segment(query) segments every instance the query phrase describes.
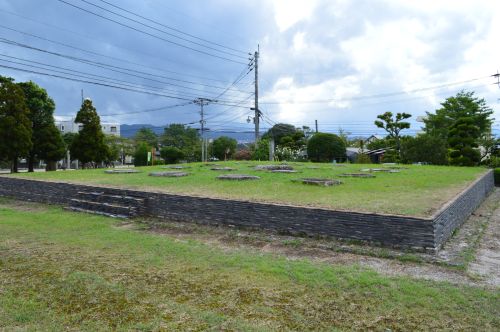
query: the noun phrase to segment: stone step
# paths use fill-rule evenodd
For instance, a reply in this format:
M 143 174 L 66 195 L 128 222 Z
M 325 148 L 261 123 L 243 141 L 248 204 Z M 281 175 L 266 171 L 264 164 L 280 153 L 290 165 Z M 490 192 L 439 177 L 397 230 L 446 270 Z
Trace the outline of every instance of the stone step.
M 133 206 L 140 207 L 144 205 L 144 198 L 121 195 L 108 194 L 104 192 L 78 192 L 78 198 L 83 200 L 97 202 L 108 203 L 126 206 Z
M 89 210 L 102 212 L 119 215 L 135 216 L 138 215 L 138 207 L 124 205 L 107 203 L 103 202 L 97 202 L 80 199 L 70 199 L 70 207 L 75 207 L 84 209 Z
M 77 207 L 70 206 L 68 207 L 64 207 L 64 211 L 65 210 L 76 212 L 86 213 L 100 215 L 106 216 L 114 218 L 127 219 L 130 217 L 127 215 L 114 214 L 100 211 L 86 209 Z

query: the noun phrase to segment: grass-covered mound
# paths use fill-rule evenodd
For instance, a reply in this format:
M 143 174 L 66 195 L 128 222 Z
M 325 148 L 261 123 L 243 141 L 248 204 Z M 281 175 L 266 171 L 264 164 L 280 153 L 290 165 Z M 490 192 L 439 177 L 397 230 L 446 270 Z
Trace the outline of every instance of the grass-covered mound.
M 346 173 L 363 173 L 360 169 L 375 168 L 384 168 L 380 165 L 370 165 L 348 164 L 343 165 L 302 163 L 289 163 L 298 173 L 276 172 L 255 169 L 256 165 L 267 164 L 263 162 L 219 162 L 208 165 L 197 163 L 189 164 L 190 168 L 182 169 L 190 175 L 182 177 L 160 177 L 148 176 L 150 172 L 168 171 L 162 166 L 142 167 L 136 168 L 142 172 L 131 174 L 108 174 L 102 169 L 31 173 L 22 173 L 15 176 L 46 180 L 51 180 L 93 185 L 115 186 L 133 189 L 148 190 L 199 196 L 223 198 L 319 207 L 330 209 L 418 216 L 429 216 L 445 203 L 456 195 L 475 179 L 487 170 L 483 168 L 408 165 L 396 173 L 382 172 L 373 172 L 375 178 L 341 177 Z M 336 179 L 342 181 L 340 185 L 325 187 L 307 185 L 291 180 L 301 178 Z M 258 181 L 225 181 L 216 179 L 220 174 L 246 174 L 261 177 Z M 227 167 L 235 170 L 213 170 L 211 169 Z

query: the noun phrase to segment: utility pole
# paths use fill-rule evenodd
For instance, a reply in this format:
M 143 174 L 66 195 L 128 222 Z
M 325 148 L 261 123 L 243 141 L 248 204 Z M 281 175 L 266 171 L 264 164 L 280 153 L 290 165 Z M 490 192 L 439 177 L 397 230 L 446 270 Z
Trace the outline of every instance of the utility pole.
M 258 69 L 259 49 L 259 45 L 257 50 L 254 54 L 254 64 L 255 80 L 254 85 L 255 83 L 255 97 L 254 106 L 253 110 L 255 111 L 254 121 L 255 127 L 255 144 L 257 144 L 259 137 L 260 112 L 258 102 Z
M 207 145 L 204 134 L 206 121 L 204 119 L 204 106 L 207 105 L 212 102 L 216 102 L 216 100 L 214 100 L 206 98 L 197 98 L 192 102 L 198 105 L 200 105 L 200 111 L 201 118 L 200 120 L 201 130 L 202 146 L 201 145 L 202 152 L 202 162 L 206 162 L 207 160 L 207 154 L 208 150 Z
M 319 121 L 315 120 L 315 132 L 318 133 L 318 122 Z

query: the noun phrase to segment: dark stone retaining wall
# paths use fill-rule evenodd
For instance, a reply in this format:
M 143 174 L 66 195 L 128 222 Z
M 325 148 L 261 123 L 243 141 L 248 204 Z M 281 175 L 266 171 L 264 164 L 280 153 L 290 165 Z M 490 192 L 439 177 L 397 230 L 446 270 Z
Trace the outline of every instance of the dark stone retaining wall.
M 438 249 L 450 238 L 454 231 L 456 229 L 461 226 L 478 207 L 491 192 L 494 188 L 494 175 L 493 170 L 491 170 L 473 183 L 454 199 L 446 204 L 433 216 L 434 224 L 434 236 L 435 242 L 434 247 Z
M 214 225 L 225 225 L 248 228 L 264 229 L 299 235 L 318 236 L 328 236 L 372 242 L 387 246 L 433 250 L 440 247 L 452 233 L 477 207 L 493 188 L 493 173 L 490 172 L 472 184 L 453 201 L 431 218 L 419 218 L 363 213 L 335 211 L 324 209 L 218 199 L 119 189 L 32 180 L 0 176 L 0 195 L 25 200 L 55 204 L 70 205 L 72 199 L 78 197 L 78 192 L 103 192 L 110 195 L 121 195 L 145 199 L 143 211 L 150 216 L 172 220 L 192 222 Z

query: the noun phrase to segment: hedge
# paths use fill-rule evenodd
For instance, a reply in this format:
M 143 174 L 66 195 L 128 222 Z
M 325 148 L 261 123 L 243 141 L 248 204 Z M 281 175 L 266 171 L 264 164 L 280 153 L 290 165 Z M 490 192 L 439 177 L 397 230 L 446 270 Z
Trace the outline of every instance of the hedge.
M 494 178 L 495 184 L 496 186 L 500 186 L 500 168 L 495 168 L 494 171 Z

